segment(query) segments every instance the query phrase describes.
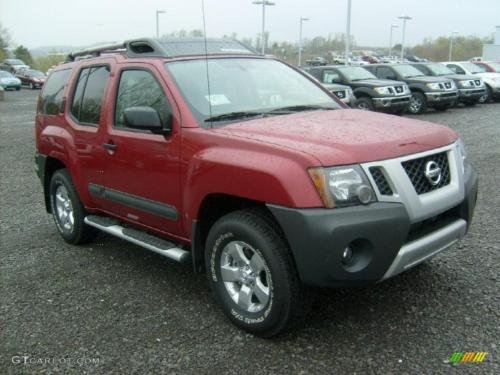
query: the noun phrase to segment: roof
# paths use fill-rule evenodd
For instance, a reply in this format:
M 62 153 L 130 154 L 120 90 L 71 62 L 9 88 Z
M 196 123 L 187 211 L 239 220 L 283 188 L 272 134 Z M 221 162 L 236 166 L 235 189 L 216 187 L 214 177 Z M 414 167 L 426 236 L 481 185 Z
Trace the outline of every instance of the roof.
M 73 52 L 68 55 L 68 61 L 73 61 L 78 58 L 84 58 L 100 56 L 101 53 L 122 52 L 128 57 L 132 58 L 137 57 L 157 57 L 170 58 L 186 56 L 207 55 L 232 55 L 236 54 L 245 55 L 256 55 L 257 53 L 251 48 L 238 41 L 230 39 L 224 39 L 204 38 L 201 37 L 197 38 L 165 38 L 161 39 L 151 38 L 145 38 L 130 40 L 121 43 L 117 43 Z

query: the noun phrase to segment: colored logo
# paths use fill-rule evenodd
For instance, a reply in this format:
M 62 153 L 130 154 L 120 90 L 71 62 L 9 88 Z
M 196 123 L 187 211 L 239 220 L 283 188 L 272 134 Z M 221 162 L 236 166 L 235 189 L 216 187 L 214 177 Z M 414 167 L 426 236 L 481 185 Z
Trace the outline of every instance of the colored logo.
M 449 361 L 451 363 L 455 363 L 476 362 L 483 362 L 485 359 L 488 353 L 486 352 L 455 352 L 450 356 Z

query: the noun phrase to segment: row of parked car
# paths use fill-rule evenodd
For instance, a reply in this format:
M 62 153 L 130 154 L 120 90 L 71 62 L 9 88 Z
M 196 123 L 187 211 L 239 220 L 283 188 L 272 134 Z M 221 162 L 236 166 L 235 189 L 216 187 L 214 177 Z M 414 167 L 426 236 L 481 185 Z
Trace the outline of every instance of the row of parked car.
M 45 82 L 47 77 L 43 72 L 32 69 L 21 60 L 19 59 L 7 59 L 2 63 L 0 65 L 0 86 L 5 90 L 20 90 L 23 85 L 27 86 L 32 89 L 41 88 Z
M 420 114 L 430 107 L 440 111 L 444 111 L 460 103 L 466 106 L 472 106 L 478 103 L 486 103 L 500 98 L 500 62 L 421 62 L 401 64 L 373 64 L 362 66 L 354 66 L 334 65 L 305 67 L 303 70 L 318 80 L 330 91 L 345 103 L 354 108 L 400 114 L 407 112 L 414 114 Z

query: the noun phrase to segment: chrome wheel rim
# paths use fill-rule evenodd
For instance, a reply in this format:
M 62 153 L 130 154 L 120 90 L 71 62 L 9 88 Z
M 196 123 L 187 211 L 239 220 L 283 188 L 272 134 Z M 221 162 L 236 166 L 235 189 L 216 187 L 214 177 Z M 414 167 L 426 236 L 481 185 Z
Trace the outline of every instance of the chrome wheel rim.
M 486 94 L 482 96 L 481 96 L 478 101 L 480 102 L 478 103 L 485 103 L 487 101 L 488 97 L 488 95 Z
M 64 185 L 59 185 L 56 190 L 54 199 L 55 201 L 55 212 L 59 223 L 64 230 L 72 232 L 74 225 L 74 215 L 72 203 L 69 197 L 68 191 Z
M 420 110 L 422 106 L 422 103 L 420 99 L 419 98 L 412 95 L 410 99 L 410 103 L 409 108 L 412 113 L 418 113 Z
M 224 247 L 221 253 L 221 259 L 220 266 L 221 278 L 227 291 L 233 302 L 246 312 L 255 313 L 261 311 L 268 304 L 270 297 L 271 275 L 263 256 L 248 244 L 241 241 L 232 241 Z

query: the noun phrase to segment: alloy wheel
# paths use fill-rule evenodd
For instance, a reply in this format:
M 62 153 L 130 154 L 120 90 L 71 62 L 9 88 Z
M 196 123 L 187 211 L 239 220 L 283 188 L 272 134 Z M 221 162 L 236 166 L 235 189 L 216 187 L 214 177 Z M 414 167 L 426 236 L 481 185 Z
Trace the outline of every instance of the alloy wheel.
M 232 241 L 224 247 L 221 253 L 220 271 L 222 280 L 228 293 L 233 301 L 244 311 L 253 313 L 261 311 L 268 303 L 270 299 L 270 295 L 271 275 L 263 256 L 248 244 L 241 241 Z
M 54 196 L 56 212 L 57 219 L 63 230 L 70 232 L 72 231 L 75 223 L 74 218 L 73 206 L 66 188 L 64 185 L 59 185 L 57 188 Z

